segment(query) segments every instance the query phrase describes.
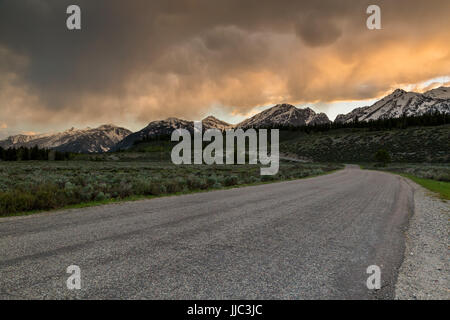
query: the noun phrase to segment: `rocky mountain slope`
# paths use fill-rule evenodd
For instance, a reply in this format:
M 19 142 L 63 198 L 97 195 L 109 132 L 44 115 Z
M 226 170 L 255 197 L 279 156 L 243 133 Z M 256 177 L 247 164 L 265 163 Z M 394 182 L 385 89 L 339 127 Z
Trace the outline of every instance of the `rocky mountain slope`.
M 149 125 L 139 131 L 129 135 L 121 141 L 115 146 L 114 150 L 122 150 L 130 148 L 137 141 L 141 140 L 146 137 L 152 136 L 165 135 L 169 135 L 176 129 L 186 129 L 192 132 L 194 127 L 194 122 L 176 118 L 167 118 L 169 119 L 154 121 L 150 122 Z M 216 128 L 222 131 L 232 127 L 231 125 L 212 116 L 210 116 L 202 120 L 202 125 L 204 130 Z
M 330 121 L 327 116 L 323 113 L 316 114 L 311 108 L 300 109 L 290 104 L 278 104 L 273 107 L 263 111 L 250 118 L 245 120 L 237 125 L 238 128 L 256 128 L 280 126 L 299 126 L 330 123 Z
M 450 113 L 450 87 L 442 87 L 422 93 L 408 92 L 398 89 L 389 95 L 378 101 L 371 106 L 357 108 L 345 115 L 341 114 L 336 117 L 335 123 L 348 123 L 356 119 L 359 121 L 365 121 L 382 119 L 397 118 L 403 116 L 419 116 L 428 113 L 436 112 L 445 113 Z
M 20 135 L 12 136 L 0 142 L 0 147 L 5 148 L 16 147 L 33 147 L 37 145 L 40 148 L 47 148 L 62 151 L 82 153 L 93 153 L 106 152 L 127 136 L 132 133 L 130 130 L 112 125 L 103 125 L 97 128 L 76 129 L 74 128 L 58 133 L 51 133 L 36 135 Z
M 440 99 L 450 99 L 450 88 L 448 87 L 440 87 L 426 92 L 424 95 L 431 98 Z
M 213 116 L 209 116 L 202 120 L 202 125 L 204 129 L 206 129 L 215 128 L 224 131 L 222 130 L 230 129 L 233 127 L 232 125 L 216 118 Z

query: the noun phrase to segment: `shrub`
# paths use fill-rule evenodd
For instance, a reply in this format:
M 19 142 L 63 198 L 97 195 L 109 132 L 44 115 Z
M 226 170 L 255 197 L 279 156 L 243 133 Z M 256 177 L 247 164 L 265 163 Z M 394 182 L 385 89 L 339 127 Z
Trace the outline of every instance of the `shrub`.
M 257 183 L 261 181 L 258 177 L 252 176 L 248 179 L 248 183 Z
M 189 176 L 187 179 L 187 184 L 190 190 L 193 190 L 200 189 L 202 185 L 202 183 L 201 179 L 195 176 Z
M 60 189 L 55 185 L 50 184 L 46 184 L 39 187 L 33 194 L 35 198 L 33 209 L 37 210 L 41 210 L 54 209 L 59 207 L 62 205 L 66 205 L 66 197 L 64 191 Z
M 218 183 L 216 183 L 213 185 L 212 186 L 213 189 L 218 189 L 222 188 L 222 185 L 221 184 L 217 182 Z
M 68 182 L 65 184 L 64 191 L 67 198 L 73 198 L 77 189 L 77 187 L 73 184 L 70 182 Z
M 276 177 L 272 175 L 265 175 L 261 177 L 261 181 L 266 182 L 272 181 L 277 179 L 276 178 Z
M 238 177 L 236 175 L 233 175 L 225 177 L 224 182 L 225 186 L 230 186 L 237 185 L 238 183 Z
M 133 193 L 137 195 L 151 195 L 152 193 L 152 184 L 150 181 L 146 181 L 140 180 L 133 183 Z
M 102 201 L 107 199 L 107 198 L 103 192 L 100 192 L 96 195 L 95 200 L 96 201 Z
M 160 183 L 152 183 L 151 188 L 151 194 L 154 195 L 160 195 L 166 192 L 166 188 Z
M 93 194 L 93 187 L 90 185 L 85 185 L 81 190 L 80 195 L 83 201 L 88 201 L 92 200 Z
M 210 176 L 206 179 L 206 183 L 208 187 L 210 187 L 218 183 L 217 177 L 215 176 Z
M 0 193 L 0 215 L 4 215 L 8 214 L 17 213 L 25 211 L 29 211 L 34 209 L 35 200 L 34 196 L 28 193 L 24 193 L 16 190 L 12 192 Z
M 383 165 L 384 166 L 386 166 L 387 163 L 391 162 L 391 157 L 388 151 L 384 149 L 381 149 L 377 151 L 375 155 L 375 161 Z
M 169 181 L 165 183 L 166 191 L 168 193 L 175 193 L 180 192 L 183 188 L 182 184 L 181 184 L 177 181 Z
M 131 183 L 127 183 L 123 181 L 122 181 L 119 186 L 119 190 L 118 191 L 119 197 L 124 198 L 128 197 L 132 195 L 133 195 L 133 186 Z

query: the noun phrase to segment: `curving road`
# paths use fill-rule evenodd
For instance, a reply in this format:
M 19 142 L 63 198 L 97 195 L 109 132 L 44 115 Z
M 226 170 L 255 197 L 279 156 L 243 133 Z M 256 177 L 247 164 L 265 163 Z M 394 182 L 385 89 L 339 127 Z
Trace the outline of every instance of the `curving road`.
M 5 219 L 0 219 L 0 298 L 64 299 L 68 298 L 149 299 L 218 299 L 233 298 L 256 299 L 352 299 L 393 298 L 397 271 L 403 259 L 404 245 L 403 232 L 413 209 L 413 190 L 403 178 L 386 173 L 361 170 L 352 166 L 332 174 L 308 179 L 249 187 L 148 200 Z M 374 264 L 381 267 L 382 290 L 368 290 L 366 286 L 366 267 Z M 81 268 L 82 290 L 68 290 L 66 268 L 70 265 L 77 265 Z

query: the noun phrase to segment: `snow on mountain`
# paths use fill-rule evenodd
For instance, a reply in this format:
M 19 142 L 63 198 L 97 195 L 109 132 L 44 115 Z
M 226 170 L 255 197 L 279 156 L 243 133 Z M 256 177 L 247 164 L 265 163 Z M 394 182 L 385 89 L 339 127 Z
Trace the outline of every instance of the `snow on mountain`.
M 236 126 L 240 128 L 256 128 L 280 126 L 299 126 L 319 124 L 329 123 L 330 121 L 327 116 L 323 113 L 316 114 L 311 108 L 300 109 L 290 104 L 278 104 L 273 107 L 263 111 L 252 117 L 243 121 Z
M 381 119 L 398 118 L 402 116 L 419 116 L 424 114 L 437 112 L 444 113 L 450 113 L 450 88 L 445 87 L 431 90 L 422 94 L 421 93 L 409 92 L 399 89 L 395 90 L 394 92 L 380 100 L 371 106 L 357 108 L 347 114 L 341 114 L 336 117 L 335 123 L 348 123 L 355 120 L 362 121 L 376 120 Z
M 213 116 L 209 116 L 202 120 L 202 125 L 204 130 L 205 129 L 215 128 L 223 131 L 224 130 L 230 129 L 233 127 L 230 124 L 218 119 Z
M 0 145 L 1 147 L 26 144 L 27 143 L 32 140 L 35 139 L 41 138 L 47 136 L 47 134 L 41 135 L 30 135 L 20 134 L 18 135 L 10 136 L 4 140 L 0 141 Z
M 179 129 L 186 129 L 193 133 L 194 126 L 194 122 L 176 118 L 171 118 L 150 122 L 148 126 L 137 132 L 131 134 L 121 141 L 115 146 L 114 150 L 128 149 L 137 141 L 144 139 L 145 137 L 161 135 L 170 135 L 174 130 Z M 212 116 L 210 116 L 202 120 L 203 131 L 204 130 L 216 128 L 222 131 L 232 127 L 231 125 Z
M 433 89 L 424 93 L 424 95 L 431 98 L 440 99 L 450 99 L 450 88 L 448 87 L 438 87 L 440 88 Z
M 107 152 L 120 141 L 131 133 L 129 130 L 111 125 L 103 125 L 97 128 L 76 129 L 72 128 L 63 132 L 51 134 L 53 133 L 37 135 L 20 135 L 12 136 L 0 142 L 0 146 L 4 148 L 17 147 L 33 147 L 37 145 L 40 148 L 54 149 L 59 151 L 63 151 L 83 153 L 90 153 Z

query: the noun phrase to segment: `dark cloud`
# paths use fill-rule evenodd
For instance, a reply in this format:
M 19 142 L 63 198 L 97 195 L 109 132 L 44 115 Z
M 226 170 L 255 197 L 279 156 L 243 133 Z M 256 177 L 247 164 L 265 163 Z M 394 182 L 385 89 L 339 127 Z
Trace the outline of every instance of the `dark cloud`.
M 296 27 L 296 32 L 303 40 L 307 45 L 314 47 L 333 44 L 341 35 L 342 31 L 336 23 L 332 21 L 328 20 L 322 20 L 312 15 L 298 20 Z
M 95 0 L 0 0 L 0 118 L 9 124 L 27 121 L 39 121 L 45 124 L 71 120 L 83 123 L 91 120 L 120 122 L 126 119 L 144 122 L 168 116 L 199 117 L 216 103 L 231 111 L 244 114 L 256 106 L 286 101 L 292 102 L 325 101 L 371 98 L 398 83 L 414 83 L 436 76 L 449 74 L 449 23 L 450 0 L 422 1 L 418 0 L 372 1 L 229 0 Z M 383 31 L 368 31 L 365 25 L 367 16 L 365 10 L 369 4 L 378 4 L 382 7 Z M 78 4 L 82 10 L 82 31 L 68 31 L 65 26 L 66 9 L 69 4 Z

